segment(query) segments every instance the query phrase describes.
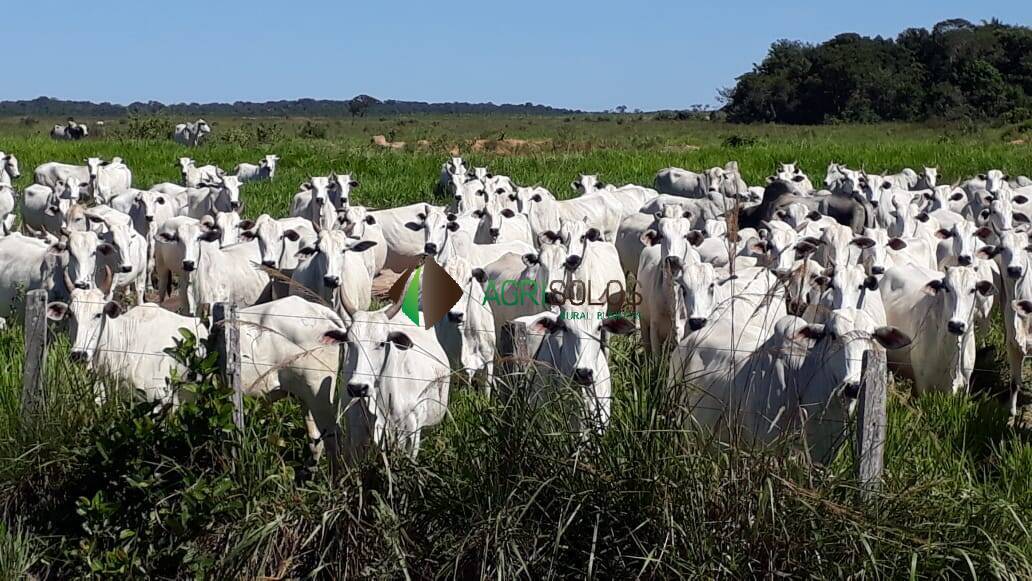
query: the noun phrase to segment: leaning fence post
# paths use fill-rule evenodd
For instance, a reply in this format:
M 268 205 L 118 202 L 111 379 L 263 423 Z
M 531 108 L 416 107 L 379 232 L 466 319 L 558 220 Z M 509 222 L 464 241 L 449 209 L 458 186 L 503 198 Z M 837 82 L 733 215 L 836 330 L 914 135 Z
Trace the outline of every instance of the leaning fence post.
M 213 328 L 221 328 L 220 355 L 219 360 L 227 386 L 231 387 L 234 407 L 234 422 L 238 429 L 244 429 L 244 412 L 241 376 L 240 341 L 236 305 L 221 302 L 215 304 L 212 310 Z
M 855 447 L 857 478 L 865 493 L 875 490 L 880 486 L 884 467 L 884 456 L 887 428 L 887 372 L 886 355 L 883 350 L 875 348 L 864 353 L 862 364 L 862 380 L 858 403 L 856 439 Z
M 24 352 L 22 406 L 22 416 L 27 418 L 35 411 L 41 408 L 45 402 L 45 397 L 41 385 L 47 348 L 46 347 L 47 321 L 46 314 L 48 294 L 45 289 L 36 289 L 28 292 L 26 296 L 24 331 Z
M 501 376 L 509 375 L 526 367 L 529 357 L 527 338 L 527 325 L 522 322 L 508 322 L 503 325 L 498 346 L 498 352 L 501 359 Z

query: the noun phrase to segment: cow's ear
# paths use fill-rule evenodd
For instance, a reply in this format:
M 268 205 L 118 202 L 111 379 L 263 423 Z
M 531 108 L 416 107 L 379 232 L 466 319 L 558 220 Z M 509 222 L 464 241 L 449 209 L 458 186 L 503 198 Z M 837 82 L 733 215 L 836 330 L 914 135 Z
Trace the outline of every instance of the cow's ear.
M 952 231 L 941 228 L 934 233 L 936 237 L 943 240 L 951 238 L 953 235 Z
M 515 216 L 515 212 L 511 209 L 510 208 L 506 208 L 501 211 L 501 215 L 504 217 L 508 218 L 512 218 Z
M 360 186 L 360 182 L 357 180 L 352 180 L 348 183 L 351 188 L 357 188 Z
M 765 240 L 754 240 L 749 246 L 750 250 L 757 253 L 766 253 L 768 249 L 768 242 Z
M 816 239 L 808 237 L 799 241 L 795 246 L 796 255 L 807 255 L 817 251 L 817 244 L 813 244 Z
M 599 230 L 596 228 L 589 228 L 585 234 L 586 239 L 594 242 L 601 241 L 602 237 Z
M 414 222 L 408 222 L 404 224 L 406 228 L 412 231 L 418 231 L 423 229 L 423 224 Z
M 222 232 L 220 228 L 216 227 L 212 227 L 200 235 L 199 239 L 206 242 L 214 242 L 219 240 L 221 236 Z
M 819 340 L 825 336 L 826 332 L 825 324 L 808 324 L 798 329 L 794 337 L 798 339 L 802 338 L 814 340 Z
M 861 236 L 862 237 L 857 237 L 852 240 L 851 244 L 855 245 L 862 249 L 869 249 L 875 245 L 875 241 L 869 237 Z
M 314 255 L 317 251 L 315 247 L 311 246 L 306 246 L 301 248 L 296 252 L 295 257 L 300 258 L 308 257 Z
M 692 246 L 698 246 L 702 244 L 705 240 L 705 234 L 698 230 L 693 230 L 686 233 L 686 238 Z
M 367 215 L 364 220 L 366 224 L 371 225 L 375 225 L 377 222 L 374 216 L 370 215 Z
M 483 268 L 475 268 L 471 270 L 471 277 L 479 283 L 485 283 L 487 279 L 486 273 Z
M 863 288 L 873 291 L 878 290 L 879 286 L 878 281 L 876 277 L 872 275 L 868 275 L 865 279 L 863 284 Z
M 1002 248 L 995 246 L 990 245 L 983 247 L 976 252 L 976 257 L 984 259 L 991 259 L 993 258 L 1002 252 Z
M 240 230 L 250 230 L 254 228 L 255 224 L 254 220 L 243 220 L 239 225 Z
M 256 239 L 256 234 L 248 230 L 245 230 L 240 233 L 240 238 L 246 241 L 251 241 Z
M 637 329 L 634 323 L 629 317 L 616 316 L 618 317 L 609 317 L 604 320 L 601 328 L 610 333 L 617 335 L 628 335 L 633 333 Z
M 1029 200 L 1029 198 L 1023 195 L 1017 195 L 1013 197 L 1012 202 L 1016 204 L 1022 205 L 1027 203 Z
M 332 329 L 325 332 L 320 339 L 320 343 L 327 345 L 338 344 L 346 342 L 347 334 L 345 330 L 337 329 Z
M 656 244 L 661 238 L 660 234 L 654 229 L 649 229 L 640 236 L 640 240 L 644 246 L 650 246 Z
M 944 282 L 940 279 L 933 279 L 926 284 L 923 288 L 924 292 L 930 295 L 934 295 L 945 288 Z
M 536 193 L 530 197 L 530 200 L 536 202 L 540 202 L 543 200 L 542 199 L 541 195 Z
M 485 215 L 485 211 L 481 209 L 479 209 L 472 212 L 471 215 L 476 218 L 481 219 Z
M 911 338 L 897 328 L 892 326 L 880 326 L 872 333 L 872 337 L 884 348 L 890 350 L 899 349 L 905 347 L 911 343 Z
M 104 305 L 103 310 L 104 314 L 109 318 L 113 319 L 118 317 L 123 313 L 122 308 L 118 303 L 113 301 L 109 301 Z
M 1023 318 L 1027 318 L 1032 315 L 1032 301 L 1025 299 L 1020 300 L 1014 300 L 1011 304 L 1013 310 L 1019 316 Z
M 97 246 L 98 252 L 105 256 L 109 256 L 114 253 L 115 249 L 111 244 L 107 243 L 102 243 Z
M 986 227 L 982 227 L 975 231 L 975 235 L 980 239 L 984 240 L 992 235 L 992 231 Z
M 449 231 L 454 232 L 458 231 L 460 227 L 459 223 L 453 221 L 448 223 L 447 228 Z
M 539 264 L 539 258 L 537 254 L 533 253 L 528 253 L 523 255 L 522 259 L 525 265 L 528 266 Z
M 403 351 L 410 349 L 413 345 L 412 339 L 405 333 L 395 331 L 389 333 L 387 337 L 387 341 Z
M 295 229 L 289 229 L 283 232 L 283 237 L 291 241 L 291 242 L 295 242 L 300 239 L 300 235 Z
M 927 212 L 919 212 L 915 217 L 916 220 L 920 222 L 924 223 L 928 222 L 930 217 L 929 216 Z
M 893 238 L 888 241 L 887 246 L 893 250 L 898 251 L 904 249 L 909 245 L 905 241 L 897 237 L 898 238 Z
M 813 285 L 823 288 L 826 288 L 831 281 L 831 277 L 824 275 L 820 275 L 815 277 L 811 281 Z
M 446 216 L 447 221 L 452 222 L 456 220 L 458 216 L 454 213 L 448 213 Z M 475 211 L 474 214 L 475 216 Z
M 812 221 L 816 221 L 822 219 L 823 216 L 818 212 L 816 211 L 812 211 L 806 215 L 807 218 Z
M 160 241 L 164 243 L 174 243 L 176 240 L 176 235 L 165 232 L 157 234 L 156 238 Z
M 1019 212 L 1014 212 L 1012 217 L 1015 222 L 1024 223 L 1030 223 L 1030 219 L 1025 213 Z
M 47 306 L 47 311 L 46 315 L 49 320 L 60 321 L 66 317 L 68 312 L 68 305 L 63 302 L 56 301 L 54 302 L 50 302 Z
M 981 280 L 976 283 L 975 286 L 976 291 L 983 296 L 989 296 L 994 295 L 995 289 L 991 281 Z
M 962 192 L 958 191 L 956 191 L 949 196 L 948 200 L 951 201 L 959 201 L 964 200 L 965 196 Z
M 359 242 L 352 245 L 348 250 L 355 252 L 363 252 L 377 245 L 377 242 L 372 240 L 363 240 Z
M 538 334 L 550 333 L 561 329 L 563 325 L 562 321 L 558 317 L 556 313 L 545 313 L 534 321 L 531 325 L 531 329 Z

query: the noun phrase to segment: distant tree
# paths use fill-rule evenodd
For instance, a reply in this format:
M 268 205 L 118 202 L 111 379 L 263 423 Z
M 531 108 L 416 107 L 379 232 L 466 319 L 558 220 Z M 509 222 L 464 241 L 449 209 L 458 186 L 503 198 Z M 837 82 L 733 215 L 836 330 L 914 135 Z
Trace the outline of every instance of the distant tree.
M 622 114 L 626 113 L 627 109 L 627 105 L 620 105 L 615 108 L 615 109 L 617 113 Z
M 380 103 L 380 101 L 370 96 L 363 94 L 361 94 L 348 101 L 348 109 L 352 116 L 353 117 L 359 116 L 364 117 L 366 110 L 372 106 Z
M 931 30 L 916 28 L 906 29 L 895 39 L 843 33 L 817 46 L 783 39 L 773 43 L 763 61 L 738 78 L 734 87 L 720 90 L 718 97 L 730 122 L 824 123 L 837 121 L 868 122 L 888 120 L 917 120 L 930 117 L 955 118 L 995 118 L 1032 104 L 1032 28 L 1006 25 L 994 19 L 977 25 L 958 18 L 937 23 Z

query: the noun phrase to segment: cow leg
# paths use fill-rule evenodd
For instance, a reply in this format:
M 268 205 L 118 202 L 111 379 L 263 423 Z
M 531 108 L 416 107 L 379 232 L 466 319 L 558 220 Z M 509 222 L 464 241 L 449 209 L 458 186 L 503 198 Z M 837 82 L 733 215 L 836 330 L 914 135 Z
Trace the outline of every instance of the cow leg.
M 311 464 L 314 466 L 318 465 L 325 448 L 321 433 L 310 409 L 305 413 L 305 423 L 307 433 L 310 439 L 309 446 L 311 453 Z

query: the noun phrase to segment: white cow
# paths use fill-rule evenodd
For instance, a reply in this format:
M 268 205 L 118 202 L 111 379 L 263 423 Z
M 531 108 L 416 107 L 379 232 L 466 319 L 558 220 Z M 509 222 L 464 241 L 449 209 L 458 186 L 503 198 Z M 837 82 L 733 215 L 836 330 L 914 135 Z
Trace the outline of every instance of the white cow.
M 466 374 L 472 381 L 477 373 L 483 373 L 488 392 L 492 383 L 496 342 L 496 329 L 491 306 L 486 301 L 481 279 L 486 279 L 481 269 L 476 277 L 469 262 L 461 257 L 454 257 L 445 267 L 446 271 L 462 290 L 462 297 L 451 307 L 446 316 L 434 325 L 434 330 L 440 344 L 446 353 L 452 370 Z
M 465 164 L 465 161 L 460 157 L 450 157 L 442 166 L 437 186 L 438 191 L 442 192 L 446 192 L 449 183 L 451 183 L 451 176 L 455 175 L 462 176 L 468 175 L 469 171 Z
M 271 180 L 274 178 L 279 157 L 273 154 L 268 154 L 256 164 L 244 163 L 239 164 L 235 167 L 233 172 L 242 183 L 254 181 Z
M 473 213 L 474 216 L 479 216 L 480 220 L 473 241 L 478 244 L 491 244 L 518 241 L 532 246 L 534 240 L 530 224 L 526 216 L 516 212 L 510 208 L 500 208 L 498 204 L 493 204 Z
M 350 202 L 349 198 L 351 190 L 360 184 L 348 175 L 339 176 L 332 173 L 328 176 L 314 176 L 300 186 L 301 191 L 294 195 L 290 215 L 296 217 L 303 217 L 325 229 L 332 229 L 336 224 L 338 217 L 338 213 L 346 209 Z
M 82 185 L 75 176 L 71 176 L 65 181 L 60 180 L 52 187 L 36 184 L 26 187 L 23 194 L 22 220 L 25 225 L 34 229 L 44 229 L 51 233 L 55 233 L 63 227 L 68 226 L 68 216 L 71 208 L 78 203 L 82 189 Z
M 128 192 L 131 188 L 132 174 L 129 168 L 122 162 L 121 158 L 116 157 L 108 162 L 96 157 L 91 157 L 86 159 L 88 174 L 87 190 L 94 200 L 100 203 L 107 203 L 109 199 L 116 195 Z
M 13 308 L 16 304 L 22 308 L 22 301 L 15 302 L 25 292 L 38 289 L 54 290 L 55 284 L 54 273 L 61 269 L 56 260 L 65 252 L 66 245 L 62 242 L 50 243 L 36 238 L 14 233 L 8 236 L 0 238 L 0 317 L 6 317 L 15 314 Z
M 601 432 L 608 426 L 611 414 L 612 380 L 608 357 L 608 334 L 627 335 L 634 332 L 635 324 L 631 319 L 624 317 L 606 317 L 604 310 L 588 306 L 576 307 L 565 303 L 556 310 L 521 318 L 527 325 L 528 334 L 540 336 L 540 343 L 534 353 L 539 373 L 538 383 L 543 383 L 532 396 L 532 400 L 540 404 L 548 401 L 557 387 L 568 384 L 583 404 L 582 411 L 573 417 L 571 423 L 577 430 Z
M 340 223 L 347 234 L 354 238 L 373 241 L 377 243 L 370 252 L 363 254 L 370 272 L 370 276 L 375 277 L 384 267 L 387 258 L 388 246 L 382 228 L 375 217 L 363 206 L 349 205 L 338 217 Z
M 199 220 L 205 216 L 214 216 L 221 212 L 241 211 L 243 206 L 240 197 L 240 184 L 236 176 L 226 175 L 221 177 L 215 182 L 204 182 L 197 188 L 188 188 L 184 193 L 177 196 L 182 213 Z
M 418 266 L 425 251 L 426 235 L 424 228 L 426 221 L 431 214 L 445 212 L 443 207 L 420 203 L 400 207 L 369 212 L 381 227 L 387 246 L 387 251 L 384 268 L 399 272 Z
M 194 188 L 199 187 L 201 183 L 210 182 L 217 182 L 226 173 L 216 166 L 211 164 L 198 167 L 193 159 L 189 157 L 180 157 L 177 164 L 180 170 L 182 185 L 189 188 Z
M 5 153 L 0 150 L 0 185 L 6 185 L 10 186 L 14 180 L 20 177 L 20 172 L 18 159 L 11 153 Z
M 914 341 L 908 348 L 890 354 L 890 360 L 901 375 L 913 380 L 915 392 L 938 391 L 952 393 L 966 392 L 975 360 L 975 328 L 976 293 L 985 296 L 992 294 L 994 289 L 991 281 L 980 280 L 975 270 L 969 267 L 948 267 L 944 274 L 908 264 L 891 268 L 883 277 L 880 287 L 888 324 L 899 328 Z
M 173 140 L 178 143 L 190 147 L 195 147 L 205 140 L 211 132 L 211 128 L 208 123 L 199 118 L 196 122 L 192 122 L 177 124 L 174 129 L 173 136 Z
M 4 184 L 0 184 L 0 235 L 6 236 L 14 231 L 15 223 L 17 219 L 16 208 L 16 195 L 14 190 L 10 185 Z
M 110 300 L 110 295 L 103 289 L 73 289 L 69 303 L 57 301 L 49 303 L 46 315 L 52 320 L 68 319 L 68 328 L 72 344 L 70 354 L 72 360 L 88 364 L 90 368 L 128 382 L 129 386 L 141 392 L 145 400 L 172 403 L 178 401 L 177 395 L 169 390 L 167 379 L 174 368 L 183 377 L 188 370 L 166 353 L 166 349 L 175 347 L 181 329 L 187 329 L 200 339 L 207 338 L 208 331 L 199 319 L 178 315 L 153 303 L 142 304 L 123 313 L 120 305 Z
M 859 391 L 864 353 L 875 348 L 897 349 L 909 344 L 909 338 L 894 327 L 876 326 L 865 313 L 856 309 L 843 309 L 832 312 L 825 324 L 808 324 L 801 318 L 789 315 L 772 322 L 758 317 L 732 332 L 727 324 L 709 326 L 688 336 L 679 347 L 671 364 L 667 387 L 676 393 L 684 393 L 695 421 L 722 441 L 748 445 L 763 445 L 800 434 L 810 457 L 820 463 L 829 463 L 844 438 Z
M 318 233 L 318 238 L 301 247 L 297 254 L 303 258 L 293 272 L 290 294 L 321 302 L 341 312 L 342 303 L 346 300 L 359 309 L 367 309 L 371 301 L 372 280 L 362 253 L 375 246 L 376 242 L 349 238 L 344 232 L 324 230 Z
M 131 217 L 107 206 L 97 206 L 86 210 L 86 215 L 99 239 L 111 245 L 116 252 L 101 256 L 98 266 L 102 269 L 105 265 L 113 271 L 112 289 L 128 288 L 134 292 L 137 305 L 143 304 L 149 275 L 149 248 L 147 238 L 139 234 L 133 227 Z
M 346 384 L 346 393 L 341 396 L 342 409 L 346 420 L 349 457 L 358 459 L 371 448 L 383 449 L 398 445 L 414 457 L 418 453 L 422 429 L 440 423 L 447 412 L 450 372 L 447 356 L 437 339 L 435 332 L 414 324 L 404 315 L 398 316 L 400 303 L 378 311 L 357 311 L 349 307 L 348 328 L 332 328 L 324 333 L 324 342 L 346 344 L 342 377 Z
M 287 297 L 262 304 L 238 309 L 241 353 L 241 384 L 246 395 L 276 400 L 288 394 L 297 398 L 306 409 L 306 426 L 314 461 L 318 462 L 325 446 L 329 451 L 331 468 L 338 464 L 338 442 L 341 432 L 338 420 L 339 408 L 336 382 L 340 351 L 336 344 L 328 345 L 322 341 L 326 327 L 343 328 L 345 323 L 331 309 L 296 297 Z

